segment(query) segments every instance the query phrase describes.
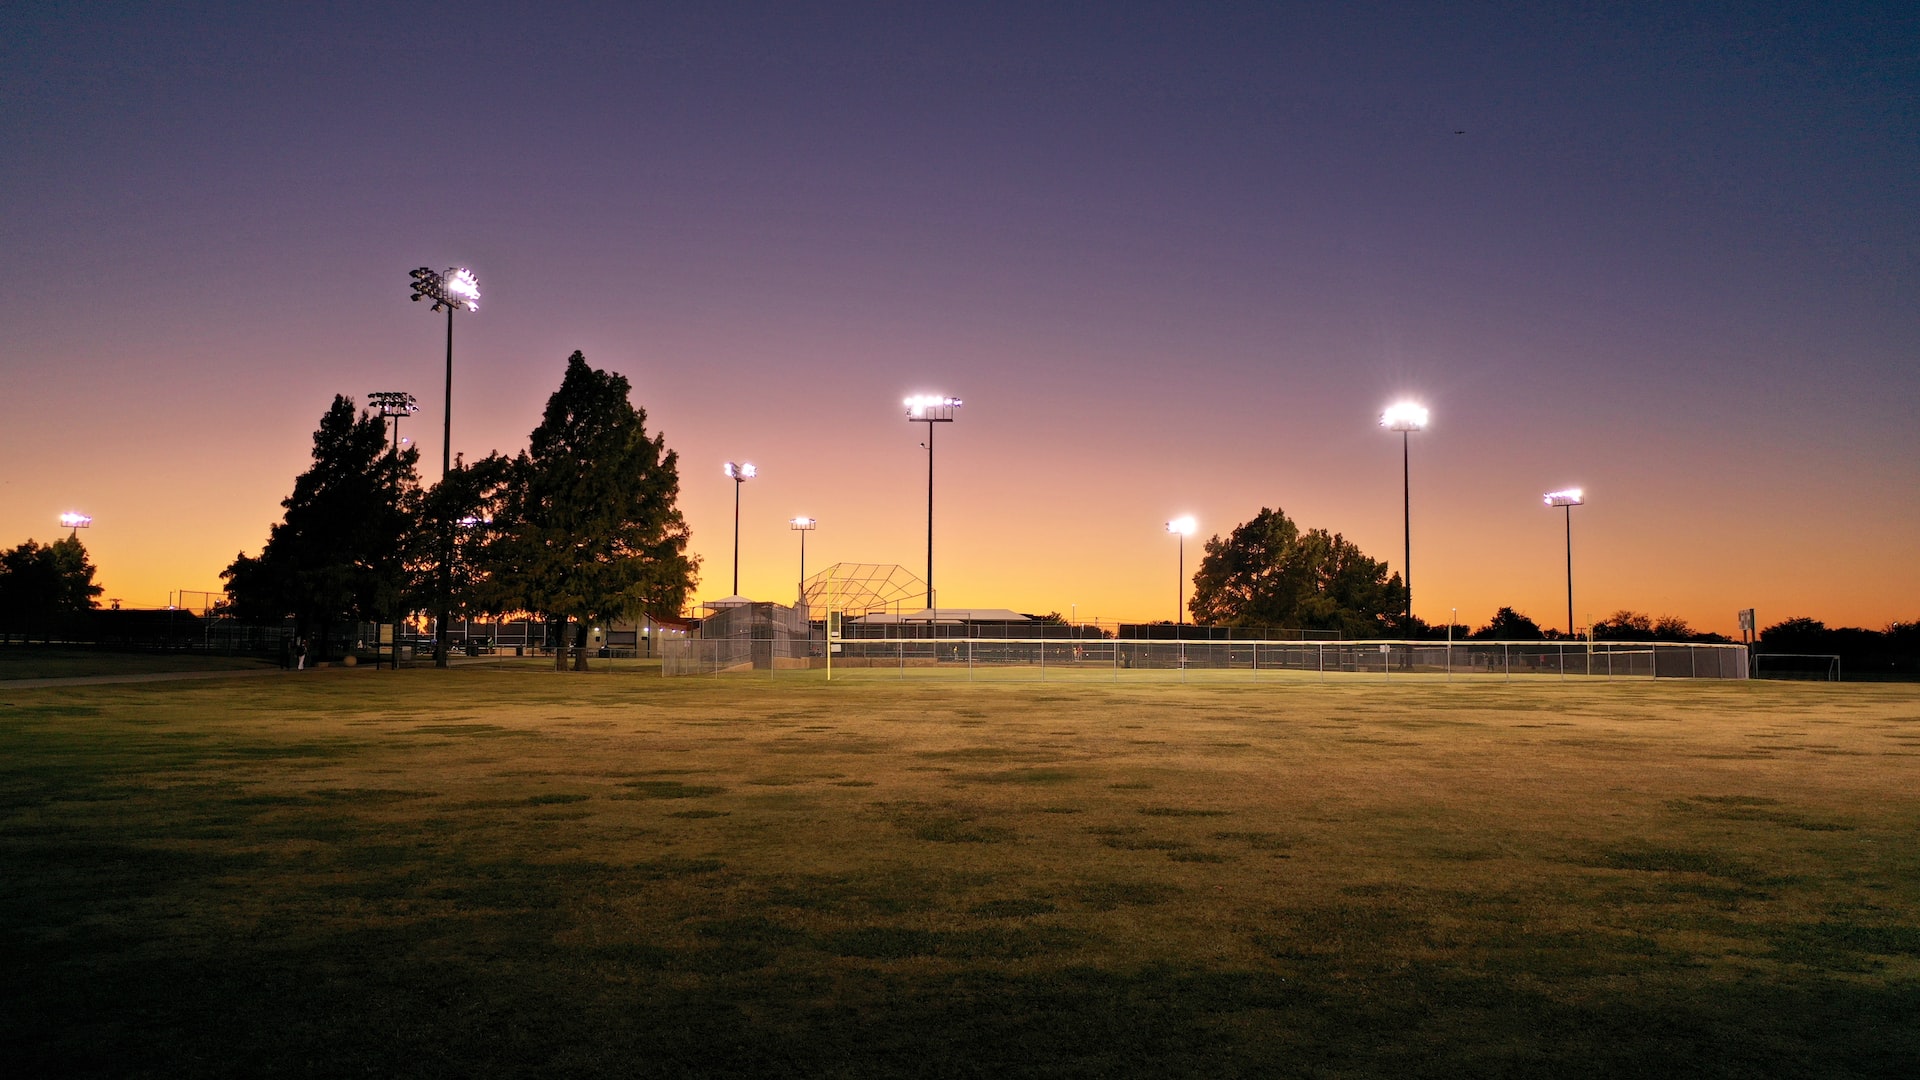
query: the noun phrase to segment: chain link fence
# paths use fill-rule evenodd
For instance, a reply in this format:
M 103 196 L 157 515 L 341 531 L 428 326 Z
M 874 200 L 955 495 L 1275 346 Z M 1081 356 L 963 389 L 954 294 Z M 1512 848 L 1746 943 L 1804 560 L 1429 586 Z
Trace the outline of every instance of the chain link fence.
M 1105 680 L 1252 681 L 1498 681 L 1562 679 L 1748 678 L 1748 652 L 1744 645 L 1646 642 L 1531 642 L 1173 641 L 1084 638 L 931 638 L 855 639 L 835 643 L 830 665 L 823 637 L 800 639 L 681 640 L 668 643 L 663 653 L 663 676 L 757 673 L 772 677 L 829 672 L 834 679 L 937 679 L 987 681 Z

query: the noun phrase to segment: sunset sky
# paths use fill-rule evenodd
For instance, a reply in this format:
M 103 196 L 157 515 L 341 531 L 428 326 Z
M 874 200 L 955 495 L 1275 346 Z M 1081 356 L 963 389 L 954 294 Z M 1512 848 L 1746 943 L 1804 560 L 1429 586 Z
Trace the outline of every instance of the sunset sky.
M 938 440 L 936 573 L 941 603 L 1129 620 L 1173 617 L 1177 549 L 1162 523 L 1190 512 L 1200 523 L 1186 555 L 1270 505 L 1401 566 L 1401 440 L 1377 425 L 1382 407 L 1411 395 L 1434 414 L 1411 448 L 1415 613 L 1479 625 L 1501 604 L 1565 625 L 1563 520 L 1540 493 L 1583 485 L 1573 533 L 1578 621 L 1627 607 L 1734 634 L 1737 609 L 1874 627 L 1920 614 L 1920 10 L 1912 4 L 559 5 L 537 17 L 518 5 L 5 5 L 0 30 L 0 546 L 57 538 L 62 510 L 95 515 L 85 539 L 109 598 L 156 607 L 175 589 L 212 590 L 236 552 L 258 553 L 333 394 L 411 390 L 426 478 L 438 478 L 444 323 L 406 290 L 410 268 L 471 266 L 485 296 L 456 326 L 453 449 L 519 451 L 573 351 L 628 377 L 653 429 L 680 455 L 681 496 L 708 601 L 730 592 L 734 459 L 762 469 L 743 492 L 741 591 L 790 602 L 799 572 L 793 515 L 815 515 L 808 570 L 839 560 L 924 566 L 925 456 L 899 402 L 916 391 L 966 399 Z

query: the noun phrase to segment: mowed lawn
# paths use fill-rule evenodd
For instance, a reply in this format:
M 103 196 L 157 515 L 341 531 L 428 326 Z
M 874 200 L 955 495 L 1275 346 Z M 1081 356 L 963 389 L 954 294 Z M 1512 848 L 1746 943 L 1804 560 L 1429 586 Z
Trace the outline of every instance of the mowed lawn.
M 1920 1076 L 1920 687 L 1742 683 L 1439 685 L 974 685 L 454 670 L 320 672 L 229 681 L 0 690 L 1 1037 L 9 1074 L 145 1076 L 1785 1076 Z

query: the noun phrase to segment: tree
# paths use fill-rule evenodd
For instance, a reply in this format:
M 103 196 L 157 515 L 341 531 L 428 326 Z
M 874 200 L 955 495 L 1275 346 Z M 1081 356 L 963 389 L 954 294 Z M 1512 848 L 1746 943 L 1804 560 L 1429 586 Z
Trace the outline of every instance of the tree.
M 1509 607 L 1500 607 L 1488 623 L 1471 634 L 1474 639 L 1487 640 L 1534 641 L 1543 639 L 1544 635 L 1535 621 Z
M 1628 640 L 1648 641 L 1654 639 L 1654 623 L 1651 617 L 1643 613 L 1622 609 L 1592 627 L 1595 639 Z
M 469 465 L 457 454 L 448 473 L 421 497 L 418 526 L 411 532 L 404 550 L 413 609 L 455 613 L 469 617 L 478 613 L 499 613 L 516 609 L 499 607 L 493 602 L 496 594 L 484 557 L 512 475 L 514 460 L 495 453 Z
M 1671 615 L 1661 615 L 1653 624 L 1651 631 L 1654 639 L 1662 641 L 1689 641 L 1696 637 L 1695 632 L 1684 618 Z
M 36 630 L 49 637 L 60 620 L 93 609 L 104 588 L 92 582 L 96 569 L 88 560 L 86 549 L 75 534 L 43 546 L 30 539 L 0 555 L 0 625 L 10 631 L 17 629 L 30 636 Z
M 292 617 L 301 636 L 314 633 L 318 654 L 327 654 L 332 626 L 347 620 L 385 621 L 400 614 L 404 582 L 402 567 L 403 545 L 414 525 L 419 498 L 415 471 L 417 448 L 394 454 L 388 446 L 384 420 L 369 412 L 357 412 L 352 398 L 337 394 L 313 436 L 312 468 L 296 477 L 292 494 L 282 501 L 284 519 L 274 526 L 258 558 L 240 553 L 224 572 L 231 611 L 240 618 L 271 620 Z
M 1366 556 L 1342 536 L 1317 529 L 1302 532 L 1283 511 L 1263 508 L 1254 519 L 1239 526 L 1224 540 L 1216 535 L 1207 541 L 1204 556 L 1194 578 L 1194 593 L 1188 608 L 1199 624 L 1334 630 L 1349 638 L 1373 637 L 1405 628 L 1406 590 L 1398 574 L 1388 575 L 1385 563 Z
M 561 646 L 556 653 L 556 669 L 566 667 L 569 619 L 574 625 L 575 671 L 588 669 L 584 646 L 589 623 L 641 614 L 677 615 L 694 583 L 697 563 L 686 551 L 688 532 L 678 507 L 677 454 L 665 448 L 663 436 L 647 437 L 644 411 L 630 403 L 630 384 L 623 376 L 591 368 L 578 350 L 569 357 L 560 388 L 548 400 L 540 425 L 532 432 L 529 449 L 504 466 L 493 504 L 493 522 L 476 556 L 487 578 L 483 590 L 489 610 L 533 612 L 558 625 Z

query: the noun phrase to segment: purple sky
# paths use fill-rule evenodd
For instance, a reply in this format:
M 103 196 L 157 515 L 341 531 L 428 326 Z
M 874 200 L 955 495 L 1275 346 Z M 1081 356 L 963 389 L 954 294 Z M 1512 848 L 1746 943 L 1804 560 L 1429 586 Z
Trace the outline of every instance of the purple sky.
M 1540 492 L 1580 483 L 1592 498 L 1574 517 L 1578 621 L 1631 607 L 1731 632 L 1737 608 L 1874 626 L 1920 616 L 1920 441 L 1912 417 L 1920 398 L 1920 10 L 1911 5 L 1665 5 L 1097 5 L 564 7 L 536 18 L 510 6 L 402 7 L 8 5 L 0 28 L 0 545 L 54 537 L 62 509 L 95 514 L 88 540 L 110 595 L 156 605 L 173 589 L 211 589 L 236 551 L 258 551 L 333 392 L 414 391 L 424 408 L 409 429 L 438 475 L 442 328 L 404 289 L 412 266 L 473 266 L 486 298 L 456 329 L 455 450 L 519 450 L 572 350 L 624 374 L 682 462 L 683 497 L 710 600 L 730 586 L 732 490 L 720 462 L 753 459 L 765 473 L 743 492 L 742 591 L 784 601 L 798 572 L 788 516 L 819 516 L 807 560 L 923 563 L 925 462 L 897 402 L 917 390 L 958 394 L 969 402 L 939 441 L 941 602 L 1131 618 L 1172 617 L 1175 571 L 1166 518 L 1193 512 L 1205 537 L 1276 505 L 1400 565 L 1400 448 L 1375 418 L 1397 395 L 1419 396 L 1435 416 L 1413 447 L 1414 606 L 1428 620 L 1481 622 L 1502 603 L 1564 625 L 1564 539 Z

